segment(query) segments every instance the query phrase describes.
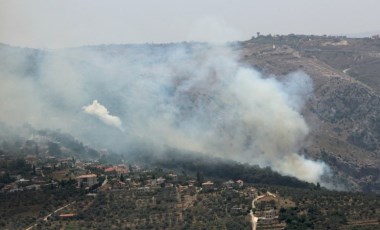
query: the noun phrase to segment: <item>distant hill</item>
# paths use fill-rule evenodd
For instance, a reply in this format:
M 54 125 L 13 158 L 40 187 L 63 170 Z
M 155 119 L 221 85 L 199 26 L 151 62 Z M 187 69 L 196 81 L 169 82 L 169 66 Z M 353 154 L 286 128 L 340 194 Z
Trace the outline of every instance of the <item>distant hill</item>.
M 354 33 L 344 35 L 348 37 L 351 38 L 361 38 L 372 37 L 372 36 L 380 34 L 380 30 L 372 30 L 374 31 L 369 31 Z

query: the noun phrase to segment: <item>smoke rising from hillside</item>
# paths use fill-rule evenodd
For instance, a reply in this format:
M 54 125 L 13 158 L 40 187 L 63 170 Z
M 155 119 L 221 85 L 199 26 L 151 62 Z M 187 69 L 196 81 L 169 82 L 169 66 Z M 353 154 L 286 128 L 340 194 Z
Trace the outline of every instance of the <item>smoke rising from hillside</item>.
M 297 72 L 277 78 L 264 76 L 257 71 L 238 62 L 238 53 L 228 46 L 184 43 L 168 45 L 113 46 L 90 47 L 46 52 L 42 55 L 32 58 L 36 63 L 32 72 L 27 65 L 31 60 L 30 55 L 13 54 L 12 50 L 2 50 L 2 55 L 11 55 L 13 62 L 1 70 L 1 88 L 0 97 L 8 99 L 0 102 L 3 111 L 0 120 L 11 122 L 28 122 L 39 127 L 60 128 L 94 143 L 100 143 L 118 150 L 128 151 L 139 146 L 150 146 L 157 152 L 169 147 L 218 156 L 261 166 L 270 166 L 274 170 L 286 175 L 290 175 L 309 182 L 319 182 L 320 177 L 329 170 L 324 163 L 310 160 L 297 154 L 308 131 L 308 126 L 300 112 L 305 101 L 312 92 L 312 81 L 305 73 Z M 97 119 L 90 119 L 82 112 L 82 108 L 88 113 L 96 115 L 102 122 Z M 94 101 L 93 105 L 83 106 L 95 98 L 102 102 L 103 106 Z M 15 72 L 12 68 L 16 66 L 26 70 L 23 72 Z M 117 127 L 125 132 L 110 127 Z M 6 90 L 12 86 L 12 91 Z M 22 52 L 36 52 L 30 50 Z
M 84 112 L 88 114 L 96 116 L 98 118 L 103 122 L 108 125 L 110 125 L 118 128 L 122 130 L 121 126 L 122 124 L 120 118 L 116 116 L 110 115 L 109 112 L 106 107 L 102 105 L 96 100 L 94 100 L 92 104 L 83 107 Z

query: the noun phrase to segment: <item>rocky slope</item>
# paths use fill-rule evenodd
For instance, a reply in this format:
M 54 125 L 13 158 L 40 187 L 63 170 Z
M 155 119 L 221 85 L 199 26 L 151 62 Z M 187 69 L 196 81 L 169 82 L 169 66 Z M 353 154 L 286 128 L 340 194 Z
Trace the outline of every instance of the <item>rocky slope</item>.
M 315 158 L 325 160 L 337 174 L 347 178 L 366 191 L 378 191 L 380 187 L 380 160 L 379 156 L 380 152 L 379 144 L 380 136 L 380 99 L 379 95 L 380 81 L 379 69 L 380 57 L 380 39 L 352 39 L 340 37 L 293 36 L 263 36 L 241 43 L 241 47 L 243 55 L 241 61 L 260 69 L 265 72 L 281 76 L 292 71 L 301 70 L 310 75 L 314 83 L 314 97 L 307 103 L 304 113 L 311 127 L 311 131 L 304 149 L 305 154 Z

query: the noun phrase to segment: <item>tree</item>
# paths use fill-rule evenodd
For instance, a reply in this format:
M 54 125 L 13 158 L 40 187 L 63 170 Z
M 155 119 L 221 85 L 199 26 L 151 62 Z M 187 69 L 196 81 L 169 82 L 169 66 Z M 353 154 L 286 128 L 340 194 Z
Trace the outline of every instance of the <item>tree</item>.
M 0 183 L 4 183 L 5 184 L 10 183 L 16 180 L 12 178 L 11 179 L 9 172 L 7 171 L 2 175 L 0 175 Z
M 129 169 L 129 172 L 132 173 L 133 173 L 133 168 L 131 164 L 128 165 Z
M 202 172 L 201 174 L 198 170 L 196 175 L 197 179 L 197 183 L 199 187 L 201 187 L 203 182 L 203 177 Z

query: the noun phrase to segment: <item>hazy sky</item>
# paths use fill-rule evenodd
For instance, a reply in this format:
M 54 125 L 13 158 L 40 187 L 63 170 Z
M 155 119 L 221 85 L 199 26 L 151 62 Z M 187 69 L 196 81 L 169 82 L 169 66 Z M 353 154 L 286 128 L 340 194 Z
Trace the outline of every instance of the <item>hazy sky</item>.
M 237 0 L 194 0 L 190 1 L 176 0 L 102 0 L 27 0 L 23 1 L 15 0 L 0 0 L 0 42 L 19 46 L 51 48 L 76 46 L 88 44 L 171 42 L 188 40 L 206 40 L 211 41 L 238 40 L 247 40 L 259 30 L 262 34 L 287 34 L 292 33 L 301 34 L 348 34 L 380 30 L 380 1 L 376 0 Z

